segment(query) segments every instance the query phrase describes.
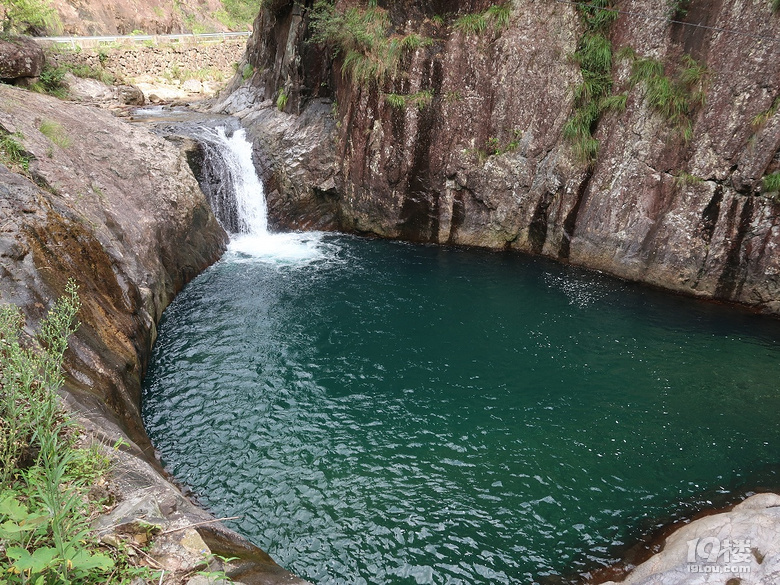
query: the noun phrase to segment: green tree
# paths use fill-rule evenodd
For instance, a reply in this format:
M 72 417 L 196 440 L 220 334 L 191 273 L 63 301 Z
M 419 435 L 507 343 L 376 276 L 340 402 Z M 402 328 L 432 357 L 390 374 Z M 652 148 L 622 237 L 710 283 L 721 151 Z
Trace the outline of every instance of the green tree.
M 40 36 L 48 32 L 57 32 L 61 30 L 61 25 L 58 15 L 48 0 L 0 0 L 0 14 L 2 14 L 2 29 L 4 34 L 18 33 L 36 35 Z

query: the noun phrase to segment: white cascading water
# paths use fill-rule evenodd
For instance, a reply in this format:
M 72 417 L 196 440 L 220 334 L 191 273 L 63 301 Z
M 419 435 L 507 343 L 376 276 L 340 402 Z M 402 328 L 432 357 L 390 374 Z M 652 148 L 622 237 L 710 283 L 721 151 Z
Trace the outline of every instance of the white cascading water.
M 224 127 L 216 128 L 216 134 L 224 145 L 221 154 L 229 171 L 229 178 L 233 186 L 238 217 L 240 224 L 239 233 L 260 236 L 268 235 L 267 222 L 267 214 L 264 188 L 257 176 L 252 159 L 252 145 L 246 140 L 245 129 L 236 130 L 231 136 L 227 136 Z
M 266 202 L 263 185 L 257 176 L 252 157 L 252 145 L 246 138 L 245 129 L 238 129 L 229 136 L 223 126 L 215 129 L 205 128 L 199 134 L 199 138 L 208 144 L 207 155 L 221 157 L 220 181 L 230 183 L 232 192 L 231 201 L 212 201 L 212 206 L 229 206 L 229 210 L 214 209 L 216 217 L 231 215 L 237 230 L 226 226 L 227 231 L 232 232 L 229 250 L 239 256 L 233 260 L 242 261 L 252 260 L 278 264 L 306 264 L 333 256 L 338 247 L 322 242 L 322 234 L 317 232 L 299 233 L 272 233 L 268 231 Z

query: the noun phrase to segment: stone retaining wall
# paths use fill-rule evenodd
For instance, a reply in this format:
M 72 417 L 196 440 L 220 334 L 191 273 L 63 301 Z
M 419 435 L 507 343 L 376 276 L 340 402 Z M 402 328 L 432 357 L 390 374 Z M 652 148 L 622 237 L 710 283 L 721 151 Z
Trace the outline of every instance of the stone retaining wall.
M 47 50 L 47 57 L 53 65 L 69 64 L 78 65 L 87 65 L 95 69 L 104 69 L 118 79 L 129 82 L 148 76 L 184 80 L 190 78 L 216 80 L 227 79 L 234 74 L 237 63 L 242 59 L 246 46 L 246 38 L 232 38 L 209 44 L 184 42 L 159 45 L 104 45 L 92 48 L 72 50 L 64 50 L 51 47 Z

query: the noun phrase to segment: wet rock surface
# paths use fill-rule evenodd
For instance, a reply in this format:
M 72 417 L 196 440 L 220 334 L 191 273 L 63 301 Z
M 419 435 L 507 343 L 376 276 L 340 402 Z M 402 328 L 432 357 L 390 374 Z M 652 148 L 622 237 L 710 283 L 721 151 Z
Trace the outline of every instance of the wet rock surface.
M 22 147 L 29 171 L 23 171 L 21 163 L 0 165 L 0 302 L 20 305 L 32 327 L 63 292 L 69 278 L 76 281 L 83 306 L 78 316 L 81 324 L 66 353 L 64 398 L 89 433 L 108 446 L 120 445 L 113 455 L 115 466 L 113 482 L 120 505 L 107 523 L 99 526 L 107 538 L 110 532 L 138 537 L 140 521 L 156 527 L 152 532 L 183 533 L 186 543 L 173 539 L 154 562 L 180 579 L 188 570 L 202 540 L 210 553 L 239 558 L 228 569 L 246 583 L 288 583 L 301 582 L 273 562 L 266 554 L 219 524 L 185 498 L 160 469 L 140 419 L 140 389 L 161 314 L 173 297 L 188 281 L 221 256 L 227 237 L 213 216 L 179 148 L 141 128 L 132 126 L 103 111 L 0 85 L 0 134 L 12 134 Z M 190 551 L 179 559 L 177 546 Z
M 453 25 L 457 16 L 486 9 L 490 2 L 422 3 L 385 3 L 393 34 L 421 33 L 434 41 L 411 51 L 400 61 L 399 74 L 384 81 L 352 83 L 332 49 L 310 42 L 309 11 L 293 2 L 276 2 L 258 16 L 244 61 L 254 68 L 248 80 L 236 75 L 217 109 L 242 116 L 266 160 L 270 179 L 278 194 L 270 200 L 279 225 L 310 225 L 324 194 L 340 229 L 416 241 L 514 250 L 542 255 L 695 296 L 740 302 L 770 313 L 780 314 L 780 205 L 774 196 L 762 192 L 761 178 L 780 169 L 780 115 L 774 104 L 780 96 L 780 65 L 774 44 L 759 37 L 773 36 L 779 17 L 766 2 L 747 7 L 736 1 L 693 0 L 681 21 L 694 25 L 706 21 L 708 28 L 671 23 L 666 4 L 631 0 L 611 27 L 613 94 L 626 94 L 625 109 L 603 112 L 595 127 L 599 155 L 592 162 L 581 161 L 562 131 L 574 107 L 574 89 L 583 79 L 579 63 L 572 57 L 586 28 L 574 4 L 550 2 L 513 3 L 508 27 L 469 35 Z M 671 79 L 690 58 L 705 67 L 704 104 L 690 107 L 691 132 L 688 138 L 650 103 L 646 84 L 630 82 L 632 63 L 620 50 L 631 49 L 638 58 L 655 58 Z M 292 165 L 270 151 L 282 141 L 289 152 L 318 150 L 322 155 Z M 398 107 L 388 102 L 388 94 L 411 96 L 431 90 L 429 105 Z M 286 98 L 283 115 L 270 107 L 283 91 Z M 321 105 L 324 98 L 334 105 L 329 115 Z M 269 127 L 278 138 L 268 141 Z

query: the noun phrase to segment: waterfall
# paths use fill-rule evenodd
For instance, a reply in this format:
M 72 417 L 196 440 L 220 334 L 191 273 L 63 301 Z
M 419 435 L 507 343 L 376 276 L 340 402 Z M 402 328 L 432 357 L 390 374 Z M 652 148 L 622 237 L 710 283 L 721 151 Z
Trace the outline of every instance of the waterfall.
M 204 162 L 202 170 L 206 194 L 217 218 L 226 230 L 234 236 L 239 234 L 258 236 L 267 235 L 267 215 L 264 188 L 256 173 L 252 158 L 252 144 L 246 140 L 245 129 L 238 129 L 228 135 L 224 126 L 215 128 L 203 128 L 196 134 L 204 149 Z
M 298 233 L 273 233 L 268 231 L 266 202 L 263 184 L 256 174 L 252 153 L 252 144 L 247 140 L 245 129 L 231 129 L 224 126 L 213 127 L 201 126 L 192 135 L 202 146 L 204 155 L 201 164 L 199 181 L 216 217 L 231 237 L 229 249 L 234 261 L 259 261 L 279 265 L 301 265 L 335 259 L 339 248 L 336 244 L 323 242 L 323 234 L 319 232 Z

